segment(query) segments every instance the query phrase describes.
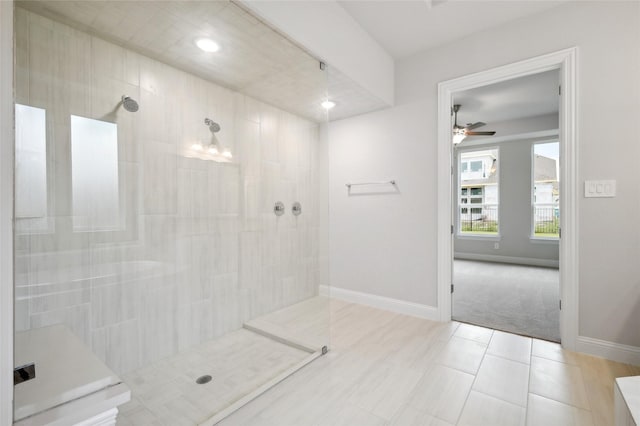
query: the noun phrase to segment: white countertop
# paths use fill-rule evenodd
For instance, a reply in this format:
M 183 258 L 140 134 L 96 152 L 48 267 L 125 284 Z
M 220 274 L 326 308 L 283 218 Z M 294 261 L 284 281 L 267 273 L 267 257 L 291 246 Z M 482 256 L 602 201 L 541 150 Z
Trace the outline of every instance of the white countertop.
M 35 363 L 35 378 L 14 386 L 14 422 L 57 406 L 118 384 L 123 382 L 102 362 L 64 325 L 55 325 L 16 333 L 15 338 L 15 365 L 19 366 L 33 362 Z
M 623 397 L 628 407 L 633 419 L 636 424 L 640 424 L 640 376 L 634 376 L 628 377 L 617 378 L 616 381 Z

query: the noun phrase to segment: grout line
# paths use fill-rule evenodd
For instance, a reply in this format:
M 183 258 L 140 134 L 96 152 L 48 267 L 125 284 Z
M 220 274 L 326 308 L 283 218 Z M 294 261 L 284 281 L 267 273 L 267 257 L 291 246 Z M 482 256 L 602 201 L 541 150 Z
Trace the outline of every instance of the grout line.
M 531 361 L 533 361 L 533 358 L 539 358 L 546 361 L 551 361 L 562 365 L 566 367 L 574 367 L 578 368 L 578 369 L 587 401 L 590 408 L 583 408 L 568 402 L 562 401 L 543 395 L 530 391 L 531 375 L 533 371 L 531 367 L 530 369 L 529 392 L 527 393 L 548 399 L 552 401 L 556 402 L 578 409 L 588 411 L 592 414 L 592 407 L 590 398 L 588 393 L 586 389 L 586 385 L 582 373 L 582 367 L 578 365 L 570 364 L 555 360 L 549 359 L 544 357 L 536 356 L 532 354 L 531 357 Z M 527 404 L 527 411 L 528 409 L 528 402 Z
M 405 398 L 404 403 L 399 406 L 398 408 L 388 420 L 388 423 L 395 419 L 400 411 L 405 408 L 408 407 L 415 409 L 415 408 L 410 406 L 410 402 L 413 398 L 412 397 L 417 388 L 428 373 L 429 373 L 439 364 L 434 364 L 426 369 L 409 392 L 406 394 Z M 424 413 L 432 416 L 433 417 L 438 418 L 438 417 L 429 413 L 424 412 Z M 422 413 L 422 410 L 416 410 Z
M 487 347 L 487 355 L 505 360 L 515 362 L 530 367 L 530 364 L 520 361 L 509 358 L 506 357 L 498 354 L 493 353 L 489 353 Z
M 534 392 L 530 392 L 531 395 L 535 395 L 564 405 L 577 409 L 585 411 L 592 412 L 591 408 L 588 408 L 580 407 L 571 403 L 570 403 L 564 401 L 560 401 L 551 397 L 539 394 Z M 591 406 L 590 401 L 589 402 L 589 406 Z M 588 399 L 588 394 L 587 397 Z
M 533 352 L 534 340 L 532 337 L 529 352 L 529 371 L 527 387 L 527 396 L 525 404 L 525 426 L 527 425 L 528 421 L 529 406 L 528 401 L 529 403 L 529 397 L 531 394 L 530 390 L 531 388 L 531 380 L 533 372 L 532 364 L 533 358 Z
M 477 376 L 481 368 L 488 350 L 488 343 L 487 346 L 484 351 L 481 361 L 478 367 L 478 369 L 474 375 L 474 379 L 468 392 L 463 405 L 462 404 L 462 408 L 459 413 L 455 423 L 457 425 L 465 409 L 470 395 L 473 390 L 473 387 L 477 379 Z M 492 334 L 489 343 L 493 337 L 493 331 L 492 329 Z

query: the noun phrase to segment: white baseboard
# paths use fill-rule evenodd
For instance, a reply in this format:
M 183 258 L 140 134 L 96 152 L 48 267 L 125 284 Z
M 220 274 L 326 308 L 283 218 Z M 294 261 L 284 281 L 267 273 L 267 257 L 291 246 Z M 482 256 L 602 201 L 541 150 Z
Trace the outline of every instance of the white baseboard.
M 319 296 L 330 297 L 329 290 L 329 286 L 325 285 L 319 285 Z
M 555 268 L 559 267 L 559 260 L 528 258 L 497 255 L 469 253 L 460 253 L 456 252 L 454 255 L 454 259 L 468 260 L 472 260 L 492 262 L 526 265 L 546 267 Z
M 345 289 L 321 285 L 319 288 L 319 295 L 374 307 L 385 310 L 435 321 L 439 321 L 439 313 L 436 307 L 409 302 Z M 575 351 L 600 357 L 619 362 L 635 365 L 640 365 L 640 347 L 630 346 L 587 337 L 579 336 L 576 345 Z
M 635 365 L 640 365 L 640 347 L 630 346 L 583 336 L 579 336 L 576 343 L 576 349 L 577 351 L 619 362 Z
M 435 321 L 440 321 L 439 310 L 435 307 L 376 295 L 339 288 L 321 285 L 319 289 L 319 295 L 326 296 L 350 302 L 369 306 L 389 311 L 412 316 Z

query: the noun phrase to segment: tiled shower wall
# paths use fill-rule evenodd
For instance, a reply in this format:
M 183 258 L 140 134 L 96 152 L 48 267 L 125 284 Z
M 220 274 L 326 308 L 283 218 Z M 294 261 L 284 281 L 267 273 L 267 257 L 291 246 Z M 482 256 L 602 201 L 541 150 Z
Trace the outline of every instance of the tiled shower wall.
M 122 373 L 241 327 L 243 321 L 318 294 L 318 220 L 319 216 L 318 141 L 317 124 L 54 21 L 18 8 L 16 12 L 17 61 L 16 82 L 17 102 L 47 110 L 47 229 L 33 229 L 31 219 L 16 218 L 16 330 L 64 323 L 117 372 Z M 70 129 L 70 114 L 118 123 L 118 174 L 120 225 L 116 230 L 73 230 Z M 233 151 L 233 161 L 227 164 L 201 158 L 190 146 L 211 136 L 203 121 L 206 116 L 220 123 L 219 142 Z M 117 107 L 122 94 L 138 100 L 141 109 L 134 114 Z M 274 202 L 283 201 L 287 211 L 281 218 L 273 215 Z M 303 214 L 295 218 L 289 211 L 294 200 L 302 204 Z

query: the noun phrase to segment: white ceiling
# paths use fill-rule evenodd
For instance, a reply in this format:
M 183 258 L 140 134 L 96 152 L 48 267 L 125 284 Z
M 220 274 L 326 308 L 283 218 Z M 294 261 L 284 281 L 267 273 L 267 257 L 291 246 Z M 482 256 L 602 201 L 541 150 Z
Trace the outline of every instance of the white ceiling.
M 329 67 L 329 73 L 320 71 L 317 59 L 235 3 L 228 0 L 208 1 L 18 0 L 19 6 L 70 25 L 216 83 L 244 93 L 291 112 L 319 122 L 326 120 L 326 113 L 318 104 L 328 95 L 338 103 L 330 112 L 329 119 L 335 120 L 384 108 L 386 104 L 335 68 Z M 483 29 L 524 16 L 540 12 L 561 3 L 557 1 L 510 0 L 506 1 L 472 0 L 468 1 L 446 0 L 372 1 L 354 1 L 339 1 L 345 10 L 391 54 L 397 58 L 462 37 Z M 520 110 L 508 106 L 515 98 L 527 100 L 526 114 L 550 110 L 549 100 L 539 99 L 548 80 L 526 82 L 522 81 L 516 86 L 504 85 L 467 94 L 459 94 L 463 107 L 459 118 L 489 122 Z M 202 53 L 193 42 L 204 35 L 213 38 L 221 44 L 221 51 L 213 55 Z
M 18 0 L 18 5 L 34 12 L 67 24 L 218 84 L 249 95 L 288 111 L 319 122 L 326 120 L 326 112 L 319 104 L 329 95 L 337 100 L 337 105 L 330 113 L 330 119 L 338 119 L 383 108 L 386 104 L 346 77 L 338 70 L 330 68 L 329 74 L 320 70 L 318 60 L 236 4 L 227 0 L 209 1 L 154 1 Z M 220 44 L 221 50 L 214 54 L 204 53 L 195 46 L 195 40 L 201 37 L 210 37 Z
M 391 55 L 397 59 L 409 56 L 424 50 L 448 43 L 486 29 L 523 17 L 536 14 L 560 5 L 564 1 L 530 0 L 514 0 L 500 1 L 478 0 L 395 0 L 339 0 L 339 4 Z
M 559 70 L 553 70 L 506 81 L 483 87 L 458 92 L 453 95 L 454 104 L 460 104 L 461 108 L 458 114 L 458 124 L 462 125 L 479 121 L 486 122 L 487 126 L 477 129 L 478 131 L 485 130 L 491 130 L 491 123 L 500 122 L 555 113 L 559 112 L 559 99 L 558 95 L 559 79 Z

